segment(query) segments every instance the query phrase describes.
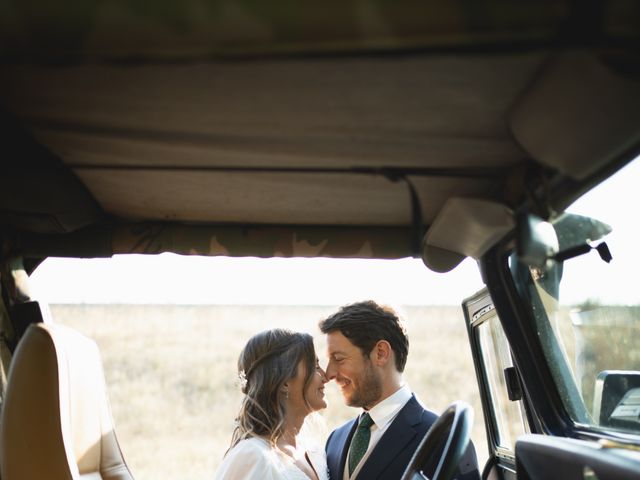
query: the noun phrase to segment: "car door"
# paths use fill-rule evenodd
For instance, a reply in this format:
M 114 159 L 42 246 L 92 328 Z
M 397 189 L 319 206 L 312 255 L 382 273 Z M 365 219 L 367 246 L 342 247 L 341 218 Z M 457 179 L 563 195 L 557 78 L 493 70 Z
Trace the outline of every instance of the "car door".
M 483 478 L 507 480 L 516 478 L 515 442 L 519 436 L 529 431 L 521 390 L 513 362 L 511 351 L 489 292 L 485 288 L 463 302 L 463 306 L 482 402 L 484 413 L 489 459 L 483 473 Z

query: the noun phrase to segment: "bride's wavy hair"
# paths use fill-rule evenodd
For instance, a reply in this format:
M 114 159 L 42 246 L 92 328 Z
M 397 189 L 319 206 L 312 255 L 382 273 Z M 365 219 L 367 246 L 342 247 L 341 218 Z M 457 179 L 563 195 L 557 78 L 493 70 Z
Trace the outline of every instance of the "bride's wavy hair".
M 298 371 L 298 364 L 302 361 L 305 368 L 303 398 L 311 409 L 305 393 L 316 369 L 316 356 L 312 336 L 306 333 L 295 332 L 284 329 L 272 329 L 254 335 L 248 342 L 240 354 L 238 361 L 239 376 L 242 381 L 241 389 L 244 394 L 239 414 L 236 419 L 236 427 L 233 434 L 230 449 L 243 439 L 257 436 L 266 438 L 273 446 L 284 433 L 285 399 L 284 384 L 295 377 Z

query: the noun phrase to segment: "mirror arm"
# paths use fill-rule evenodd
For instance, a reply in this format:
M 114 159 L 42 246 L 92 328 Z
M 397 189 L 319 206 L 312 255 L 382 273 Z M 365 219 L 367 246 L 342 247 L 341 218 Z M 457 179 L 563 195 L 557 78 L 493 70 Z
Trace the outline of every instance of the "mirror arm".
M 612 259 L 612 256 L 606 242 L 602 242 L 595 247 L 593 247 L 586 243 L 562 251 L 551 257 L 554 261 L 561 262 L 588 253 L 592 250 L 596 250 L 602 260 L 609 264 Z

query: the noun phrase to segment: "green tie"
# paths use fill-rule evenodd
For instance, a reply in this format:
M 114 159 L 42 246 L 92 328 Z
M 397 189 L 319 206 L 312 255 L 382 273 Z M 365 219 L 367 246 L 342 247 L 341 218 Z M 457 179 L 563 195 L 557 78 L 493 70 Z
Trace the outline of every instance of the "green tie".
M 369 414 L 368 413 L 364 413 L 361 418 L 359 424 L 351 442 L 351 445 L 349 455 L 349 475 L 351 475 L 367 450 L 371 433 L 370 428 L 374 423 Z

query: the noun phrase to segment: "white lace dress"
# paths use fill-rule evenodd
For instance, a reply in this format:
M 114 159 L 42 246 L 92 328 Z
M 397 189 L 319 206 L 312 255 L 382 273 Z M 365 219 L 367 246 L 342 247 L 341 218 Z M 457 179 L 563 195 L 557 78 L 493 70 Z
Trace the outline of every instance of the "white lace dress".
M 292 458 L 276 449 L 272 448 L 266 440 L 259 438 L 250 438 L 239 442 L 232 450 L 228 452 L 214 476 L 214 480 L 309 480 L 308 476 L 295 465 Z M 320 480 L 328 480 L 328 472 L 325 453 L 322 448 L 307 450 L 307 454 Z

